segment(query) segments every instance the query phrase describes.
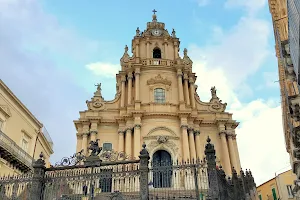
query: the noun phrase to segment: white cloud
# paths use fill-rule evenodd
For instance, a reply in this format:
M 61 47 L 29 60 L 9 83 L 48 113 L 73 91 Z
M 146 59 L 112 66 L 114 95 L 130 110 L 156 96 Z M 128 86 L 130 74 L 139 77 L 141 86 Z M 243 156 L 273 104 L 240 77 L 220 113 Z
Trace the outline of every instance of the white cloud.
M 268 42 L 272 28 L 268 22 L 255 16 L 254 13 L 264 6 L 264 1 L 255 0 L 256 4 L 251 1 L 228 0 L 227 6 L 243 6 L 247 8 L 248 12 L 245 16 L 241 17 L 237 24 L 229 30 L 222 30 L 217 25 L 212 34 L 213 44 L 209 44 L 205 46 L 199 47 L 195 45 L 190 45 L 189 50 L 189 54 L 194 63 L 193 68 L 197 75 L 198 92 L 200 99 L 205 100 L 210 99 L 210 86 L 216 86 L 217 90 L 217 94 L 223 101 L 228 103 L 228 111 L 233 113 L 233 119 L 241 122 L 236 131 L 242 166 L 244 169 L 249 168 L 253 171 L 257 185 L 273 177 L 275 172 L 289 164 L 289 158 L 285 148 L 284 138 L 282 124 L 281 108 L 274 99 L 259 99 L 259 97 L 253 98 L 252 86 L 245 84 L 250 75 L 254 75 L 263 64 L 273 49 L 269 48 Z M 260 80 L 265 87 L 270 86 L 272 77 L 276 74 L 276 66 L 274 72 L 264 73 L 265 80 Z M 252 97 L 252 101 L 247 103 L 241 102 L 240 97 L 248 96 Z
M 205 6 L 209 4 L 210 2 L 210 0 L 197 0 L 198 5 L 201 6 Z
M 238 8 L 243 7 L 247 10 L 248 14 L 252 15 L 256 14 L 256 12 L 263 8 L 266 5 L 267 1 L 268 0 L 227 0 L 225 3 L 225 8 Z
M 92 72 L 94 74 L 98 76 L 101 76 L 110 78 L 114 78 L 118 72 L 120 68 L 120 65 L 108 63 L 100 62 L 94 62 L 96 63 L 91 63 L 87 65 L 86 64 L 86 68 Z

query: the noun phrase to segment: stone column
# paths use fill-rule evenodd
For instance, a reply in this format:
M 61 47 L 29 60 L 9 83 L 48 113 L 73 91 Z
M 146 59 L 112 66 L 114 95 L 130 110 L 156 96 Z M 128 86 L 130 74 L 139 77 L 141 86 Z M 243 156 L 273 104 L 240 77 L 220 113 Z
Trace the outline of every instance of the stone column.
M 150 53 L 150 41 L 147 41 L 146 44 L 146 51 L 147 59 L 151 58 Z M 147 65 L 149 65 L 150 64 L 148 59 L 147 61 Z
M 127 77 L 128 81 L 128 96 L 127 94 L 128 98 L 128 105 L 131 105 L 132 95 L 132 81 L 133 75 L 132 77 L 132 72 L 129 72 Z
M 174 43 L 174 55 L 175 61 L 178 57 L 178 43 L 176 40 Z
M 121 80 L 121 91 L 122 89 L 121 94 L 121 107 L 123 108 L 125 105 L 125 82 L 126 80 L 125 75 L 122 75 Z
M 76 134 L 77 138 L 76 152 L 80 152 L 82 149 L 82 138 L 83 140 L 82 134 L 78 133 Z
M 88 155 L 87 144 L 88 134 L 90 133 L 83 133 L 82 147 L 83 151 L 84 149 L 83 154 L 87 156 Z
M 140 86 L 140 69 L 135 69 L 135 100 L 138 101 L 140 100 L 140 88 L 139 90 Z
M 136 55 L 134 56 L 139 57 L 139 43 L 136 43 L 135 53 Z
M 125 143 L 125 151 L 128 156 L 132 157 L 132 128 L 127 128 L 126 130 L 125 141 L 126 145 Z
M 197 159 L 202 159 L 202 156 L 204 153 L 203 147 L 201 145 L 200 136 L 200 132 L 201 131 L 197 130 L 194 132 L 195 134 L 196 150 L 197 155 Z
M 140 199 L 143 200 L 149 200 L 149 163 L 149 158 L 150 160 L 149 154 L 146 148 L 146 146 L 147 145 L 143 144 L 143 148 L 140 152 L 139 159 L 140 157 L 140 168 L 139 166 L 140 177 L 139 182 L 140 180 L 140 191 L 139 189 Z
M 224 170 L 227 175 L 231 174 L 231 170 L 230 159 L 229 155 L 227 142 L 226 135 L 226 130 L 225 132 L 224 130 L 219 133 L 221 138 L 222 146 L 222 153 L 223 151 L 222 159 L 222 163 Z
M 236 165 L 237 163 L 236 169 L 238 173 L 238 175 L 241 169 L 241 166 L 239 154 L 237 143 L 236 138 L 236 134 L 233 134 L 232 139 L 233 139 L 233 143 L 235 151 L 236 159 Z
M 188 128 L 189 138 L 190 155 L 190 157 L 191 161 L 196 160 L 196 154 L 195 143 L 194 136 L 194 132 L 193 128 Z
M 90 133 L 91 137 L 91 141 L 96 141 L 96 136 L 98 132 L 98 121 L 92 121 L 91 124 Z
M 164 45 L 164 59 L 167 59 L 167 44 L 168 44 L 165 40 Z
M 228 134 L 227 136 L 228 140 L 228 144 L 230 156 L 231 166 L 235 168 L 236 170 L 238 166 L 237 165 L 236 158 L 236 154 L 234 145 L 233 140 L 233 134 Z
M 177 71 L 178 83 L 178 87 L 179 91 L 178 89 L 179 95 L 179 102 L 184 102 L 183 93 L 182 77 L 182 73 L 181 70 L 179 70 Z
M 184 85 L 185 99 L 187 105 L 189 106 L 190 104 L 189 94 L 188 83 L 188 75 L 186 74 L 184 74 Z
M 181 126 L 182 132 L 182 140 L 183 144 L 182 149 L 183 161 L 185 162 L 190 161 L 190 152 L 189 148 L 188 135 L 187 130 L 188 126 L 187 125 L 183 125 Z
M 124 131 L 120 130 L 118 132 L 119 136 L 118 141 L 119 139 L 118 143 L 119 141 L 118 149 L 119 147 L 118 151 L 120 152 L 124 152 L 125 151 L 124 146 Z
M 140 140 L 141 138 L 140 133 L 141 125 L 137 124 L 134 127 L 134 157 L 137 159 L 139 155 L 139 153 L 141 149 Z
M 190 97 L 192 108 L 194 109 L 196 108 L 195 97 L 195 91 L 194 80 L 191 76 L 189 79 L 190 87 Z

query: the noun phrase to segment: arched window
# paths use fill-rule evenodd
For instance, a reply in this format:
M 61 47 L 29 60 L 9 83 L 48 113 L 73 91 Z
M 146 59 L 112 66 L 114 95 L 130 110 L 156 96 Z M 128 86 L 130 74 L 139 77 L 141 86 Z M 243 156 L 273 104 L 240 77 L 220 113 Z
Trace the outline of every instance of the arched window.
M 156 48 L 153 49 L 153 58 L 159 58 L 160 60 L 161 56 L 161 50 L 160 49 L 156 47 Z
M 156 88 L 154 91 L 154 102 L 159 103 L 165 103 L 165 90 L 162 88 Z

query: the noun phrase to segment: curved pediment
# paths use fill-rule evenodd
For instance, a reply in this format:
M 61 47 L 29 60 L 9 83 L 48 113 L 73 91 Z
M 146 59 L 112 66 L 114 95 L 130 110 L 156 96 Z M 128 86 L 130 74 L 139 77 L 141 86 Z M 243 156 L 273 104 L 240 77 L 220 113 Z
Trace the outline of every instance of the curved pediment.
M 169 128 L 164 126 L 159 126 L 161 127 L 156 127 L 150 130 L 148 134 L 143 138 L 146 139 L 155 139 L 155 140 L 160 136 L 166 136 L 171 139 L 179 139 L 179 138 L 175 132 Z

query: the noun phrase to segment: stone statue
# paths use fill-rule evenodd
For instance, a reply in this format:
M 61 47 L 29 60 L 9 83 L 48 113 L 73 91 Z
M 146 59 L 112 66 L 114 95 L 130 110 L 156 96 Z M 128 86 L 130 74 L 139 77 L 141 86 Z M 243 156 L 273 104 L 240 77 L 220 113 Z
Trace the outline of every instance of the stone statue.
M 137 27 L 136 32 L 136 36 L 140 36 L 140 32 L 139 27 Z
M 91 156 L 95 156 L 99 155 L 100 151 L 101 153 L 102 147 L 99 147 L 98 143 L 99 139 L 96 139 L 96 141 L 90 141 L 90 147 L 87 149 L 92 151 L 90 155 Z
M 173 27 L 172 32 L 172 37 L 175 38 L 176 38 L 176 33 Z
M 216 91 L 217 91 L 214 85 L 211 89 L 211 92 L 212 98 L 217 98 Z
M 94 96 L 97 96 L 102 97 L 101 90 L 101 83 L 96 84 L 94 85 L 97 86 L 97 90 L 96 91 L 94 94 Z

